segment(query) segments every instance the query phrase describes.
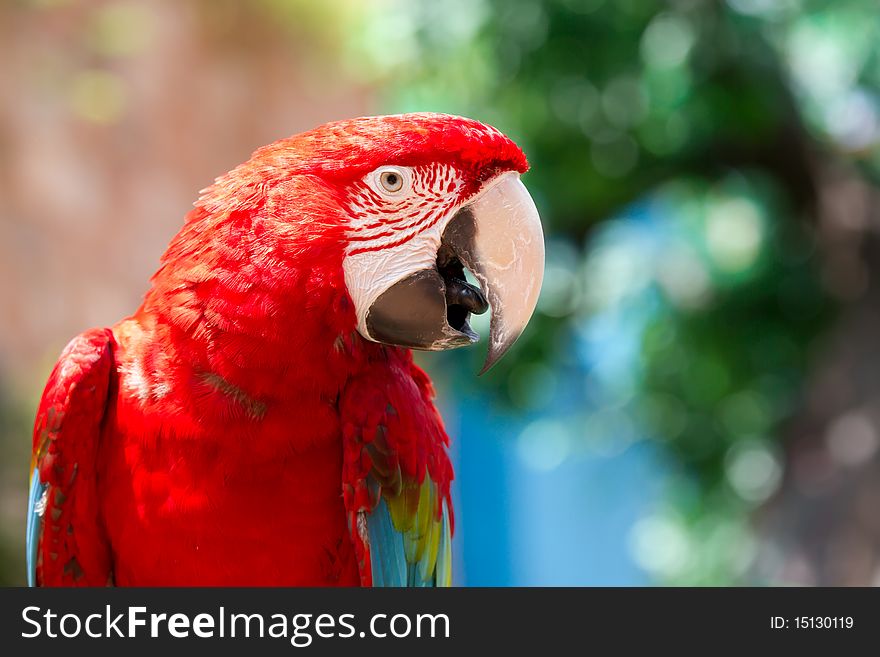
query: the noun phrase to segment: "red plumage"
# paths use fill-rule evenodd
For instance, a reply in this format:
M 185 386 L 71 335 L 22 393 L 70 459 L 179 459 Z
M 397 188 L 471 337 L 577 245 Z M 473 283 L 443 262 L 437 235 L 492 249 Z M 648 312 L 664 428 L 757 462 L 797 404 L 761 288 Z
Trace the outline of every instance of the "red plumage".
M 431 383 L 406 350 L 362 339 L 342 270 L 346 239 L 346 189 L 367 172 L 385 162 L 413 166 L 434 162 L 452 163 L 469 185 L 460 192 L 464 196 L 500 169 L 525 170 L 526 162 L 518 147 L 496 130 L 466 119 L 426 114 L 338 122 L 267 146 L 205 191 L 167 251 L 138 312 L 110 328 L 85 332 L 70 344 L 51 375 L 38 412 L 34 435 L 34 457 L 40 482 L 48 485 L 36 577 L 41 584 L 134 585 L 348 585 L 372 583 L 367 543 L 357 515 L 374 508 L 379 494 L 413 518 L 419 500 L 407 496 L 429 477 L 432 523 L 439 520 L 453 474 L 446 450 L 448 439 L 433 403 Z

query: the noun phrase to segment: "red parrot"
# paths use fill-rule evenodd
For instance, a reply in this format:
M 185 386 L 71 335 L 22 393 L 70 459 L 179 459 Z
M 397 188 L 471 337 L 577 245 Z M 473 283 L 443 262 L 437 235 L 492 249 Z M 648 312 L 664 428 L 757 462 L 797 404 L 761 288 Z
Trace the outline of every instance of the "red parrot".
M 543 275 L 544 245 L 538 213 L 519 176 L 529 168 L 521 150 L 497 129 L 462 117 L 423 113 L 341 120 L 266 146 L 204 190 L 168 247 L 138 311 L 111 327 L 88 330 L 70 341 L 50 376 L 35 420 L 27 534 L 29 582 L 33 585 L 302 585 L 425 586 L 450 585 L 453 518 L 448 437 L 435 406 L 431 380 L 412 360 L 411 349 L 439 350 L 471 344 L 479 338 L 467 323 L 471 313 L 492 312 L 486 370 L 515 342 L 534 310 Z M 466 282 L 465 267 L 475 275 L 479 287 Z

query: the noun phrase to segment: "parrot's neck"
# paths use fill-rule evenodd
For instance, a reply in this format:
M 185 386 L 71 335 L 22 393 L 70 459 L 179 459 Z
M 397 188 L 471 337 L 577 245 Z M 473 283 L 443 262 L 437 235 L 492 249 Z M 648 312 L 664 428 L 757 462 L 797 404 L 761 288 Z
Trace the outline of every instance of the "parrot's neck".
M 182 307 L 148 297 L 135 319 L 150 327 L 156 336 L 168 336 L 156 342 L 174 351 L 168 363 L 179 370 L 174 381 L 195 380 L 209 382 L 221 393 L 235 394 L 262 404 L 294 397 L 313 396 L 335 398 L 350 377 L 357 373 L 359 365 L 370 360 L 381 346 L 364 340 L 353 328 L 355 322 L 346 327 L 337 322 L 348 300 L 312 297 L 289 310 L 279 308 L 267 300 L 257 300 L 246 317 L 238 313 L 220 314 L 218 307 L 229 302 L 224 298 L 201 298 L 192 292 Z M 199 318 L 194 321 L 182 316 L 189 313 Z
M 319 252 L 314 246 L 284 258 L 275 253 L 256 253 L 240 239 L 235 248 L 204 246 L 195 251 L 184 252 L 173 242 L 135 319 L 157 336 L 156 344 L 171 352 L 166 359 L 170 367 L 179 369 L 175 382 L 208 381 L 219 391 L 265 404 L 284 397 L 316 395 L 334 399 L 347 380 L 365 363 L 384 354 L 384 346 L 364 340 L 355 330 L 356 321 L 353 306 L 345 286 L 340 256 Z

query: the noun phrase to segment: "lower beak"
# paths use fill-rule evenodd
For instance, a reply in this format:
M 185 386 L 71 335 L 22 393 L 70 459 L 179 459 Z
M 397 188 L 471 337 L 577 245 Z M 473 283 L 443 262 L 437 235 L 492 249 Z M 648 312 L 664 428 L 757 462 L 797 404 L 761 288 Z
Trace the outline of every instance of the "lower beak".
M 467 323 L 471 313 L 482 314 L 490 305 L 492 310 L 488 352 L 481 374 L 501 358 L 521 334 L 534 311 L 542 283 L 544 267 L 544 245 L 541 224 L 534 202 L 517 174 L 504 173 L 477 194 L 476 198 L 461 208 L 448 223 L 443 233 L 435 267 L 418 271 L 389 287 L 371 305 L 366 323 L 371 339 L 418 349 L 439 350 L 475 343 L 479 337 Z M 463 268 L 469 269 L 480 284 L 480 289 L 466 282 Z

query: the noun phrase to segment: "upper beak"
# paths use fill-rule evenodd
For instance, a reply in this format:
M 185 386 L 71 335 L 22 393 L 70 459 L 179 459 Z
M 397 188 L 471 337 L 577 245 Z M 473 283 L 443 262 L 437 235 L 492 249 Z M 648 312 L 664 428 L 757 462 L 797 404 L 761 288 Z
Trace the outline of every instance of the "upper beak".
M 443 236 L 443 241 L 474 275 L 487 295 L 492 312 L 488 353 L 480 374 L 485 372 L 506 353 L 524 330 L 535 309 L 543 278 L 545 253 L 542 229 L 539 216 L 533 200 L 517 174 L 505 174 L 499 181 L 481 194 L 472 204 L 465 206 L 449 224 Z
M 544 269 L 544 243 L 540 219 L 533 200 L 515 172 L 508 172 L 491 181 L 450 219 L 443 231 L 434 267 L 421 269 L 398 281 L 379 295 L 370 307 L 366 319 L 366 328 L 372 340 L 420 349 L 439 350 L 476 342 L 478 337 L 468 324 L 469 313 L 481 314 L 491 305 L 492 312 L 488 353 L 481 374 L 497 362 L 519 337 L 534 311 L 541 287 Z M 480 285 L 480 290 L 465 281 L 464 266 L 473 273 Z

